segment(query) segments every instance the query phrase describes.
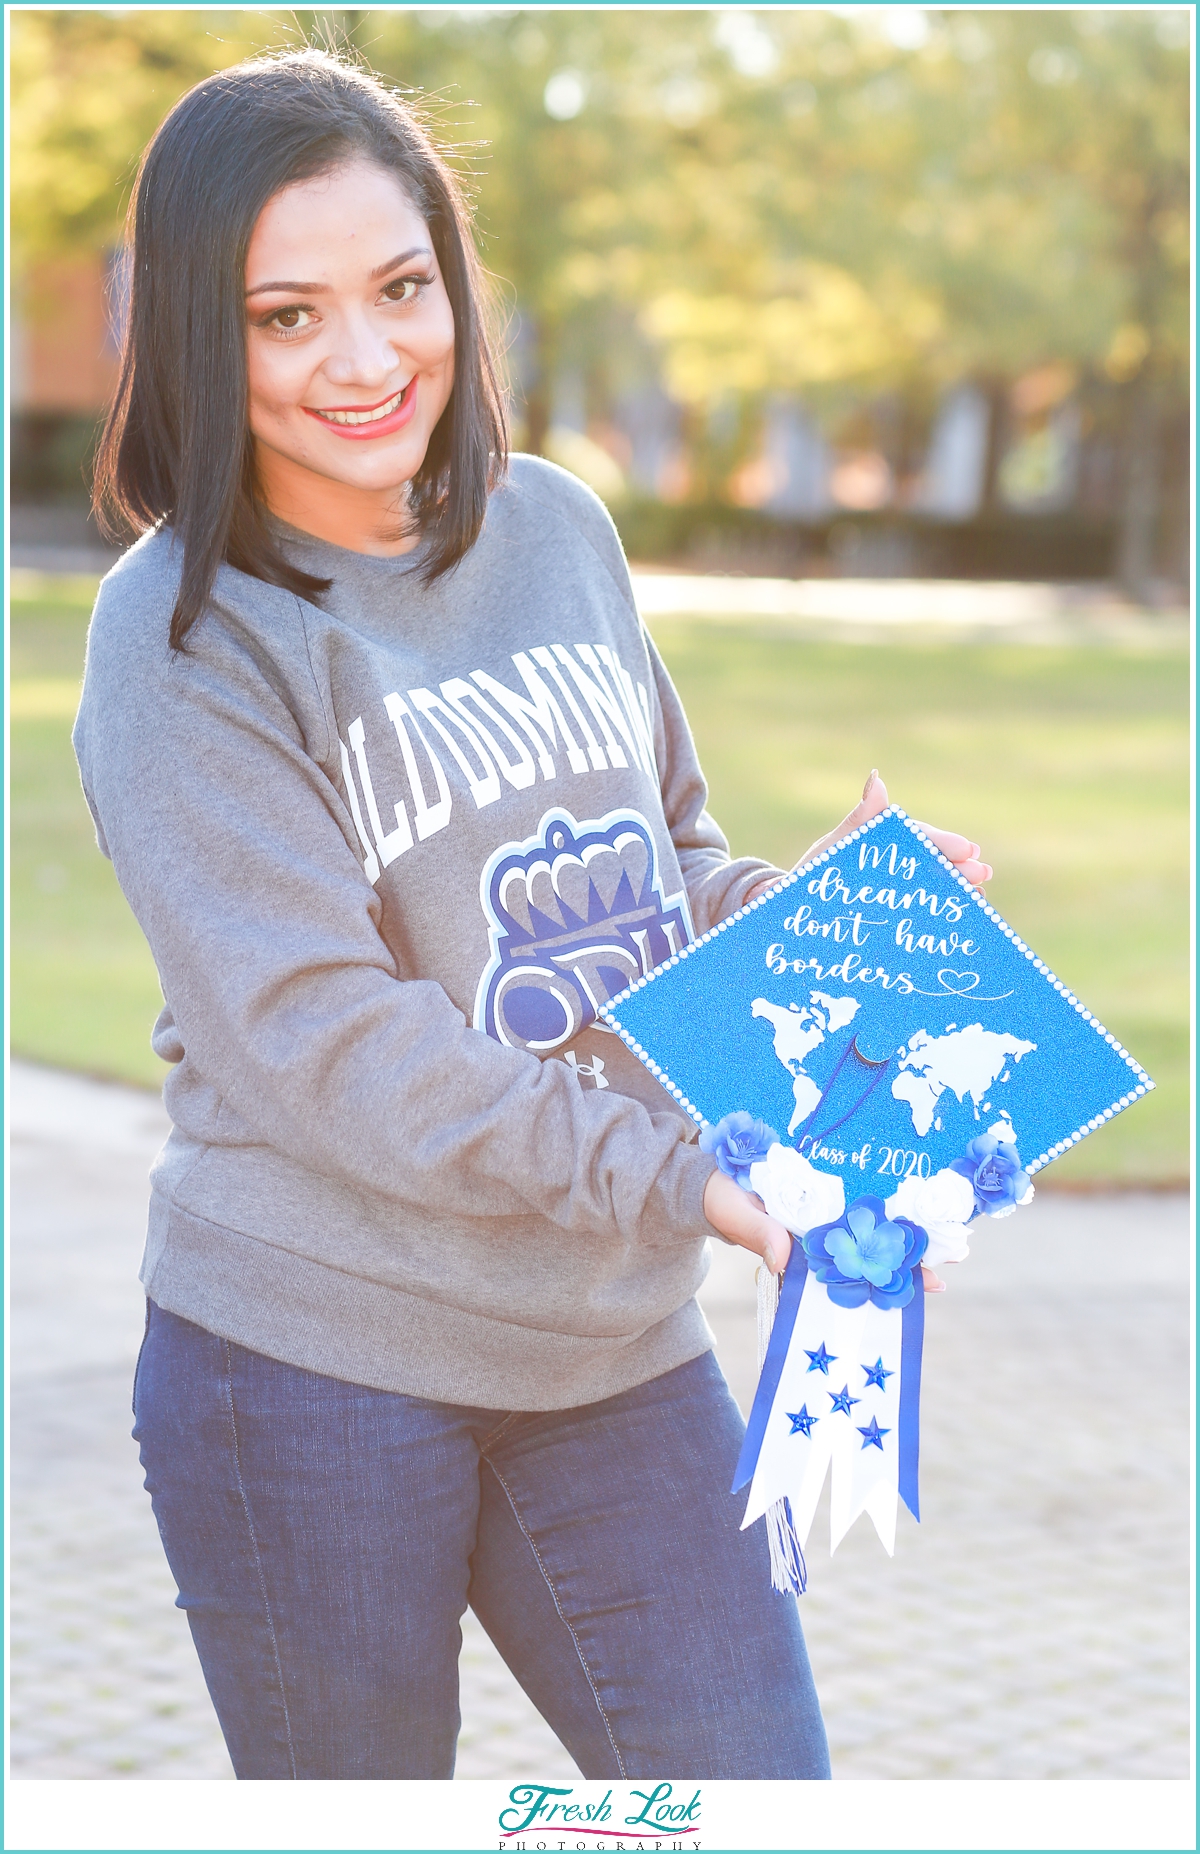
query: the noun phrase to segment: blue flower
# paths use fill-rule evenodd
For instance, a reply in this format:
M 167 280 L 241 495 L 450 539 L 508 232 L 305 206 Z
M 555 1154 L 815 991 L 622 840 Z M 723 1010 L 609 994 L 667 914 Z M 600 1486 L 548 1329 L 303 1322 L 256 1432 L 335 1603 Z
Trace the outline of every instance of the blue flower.
M 749 1189 L 749 1172 L 752 1165 L 762 1160 L 771 1147 L 780 1143 L 778 1134 L 766 1124 L 742 1110 L 727 1115 L 714 1126 L 705 1126 L 699 1137 L 700 1148 L 715 1157 L 720 1170 L 745 1188 Z
M 1003 1215 L 1023 1201 L 1030 1188 L 1030 1179 L 1022 1169 L 1016 1146 L 1010 1141 L 1003 1141 L 990 1132 L 977 1137 L 970 1142 L 963 1158 L 953 1161 L 948 1169 L 966 1177 L 974 1188 L 976 1204 L 975 1214 Z
M 865 1279 L 880 1288 L 886 1285 L 895 1269 L 903 1260 L 905 1252 L 905 1233 L 891 1221 L 877 1222 L 872 1210 L 859 1202 L 847 1212 L 844 1225 L 831 1231 L 826 1242 L 826 1249 L 834 1258 L 841 1273 L 849 1279 Z
M 801 1238 L 804 1252 L 817 1277 L 828 1289 L 830 1299 L 840 1306 L 857 1307 L 869 1299 L 880 1308 L 903 1307 L 914 1297 L 913 1274 L 929 1242 L 925 1230 L 903 1216 L 889 1219 L 883 1201 L 872 1195 L 864 1195 L 851 1204 L 838 1221 L 813 1228 Z

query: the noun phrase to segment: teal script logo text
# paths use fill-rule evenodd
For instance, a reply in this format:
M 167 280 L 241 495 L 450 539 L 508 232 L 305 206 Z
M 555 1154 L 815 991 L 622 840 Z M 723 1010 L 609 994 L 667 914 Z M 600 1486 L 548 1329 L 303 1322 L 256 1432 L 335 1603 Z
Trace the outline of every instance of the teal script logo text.
M 631 1788 L 618 1798 L 611 1787 L 597 1800 L 577 1799 L 574 1787 L 523 1783 L 510 1791 L 507 1806 L 499 1813 L 500 1849 L 539 1850 L 609 1847 L 616 1854 L 636 1854 L 640 1851 L 699 1849 L 701 1789 L 677 1793 L 672 1783 L 663 1781 L 645 1789 Z

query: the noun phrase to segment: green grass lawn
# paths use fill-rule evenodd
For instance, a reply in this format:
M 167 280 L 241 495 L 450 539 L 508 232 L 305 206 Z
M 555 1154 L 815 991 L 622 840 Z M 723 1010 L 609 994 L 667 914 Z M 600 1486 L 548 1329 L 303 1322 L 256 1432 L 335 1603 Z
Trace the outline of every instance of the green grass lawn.
M 11 1041 L 14 1053 L 94 1074 L 160 1087 L 164 1069 L 149 1047 L 149 1030 L 163 1003 L 152 958 L 107 861 L 97 850 L 93 825 L 82 794 L 70 742 L 82 671 L 85 632 L 96 581 L 73 578 L 47 583 L 38 599 L 13 598 L 11 628 L 11 774 L 10 857 Z
M 989 891 L 996 906 L 1150 1071 L 1158 1090 L 1055 1165 L 1047 1181 L 1182 1181 L 1188 1166 L 1188 675 L 1185 657 L 1175 650 L 1017 646 L 865 646 L 806 642 L 736 625 L 661 621 L 654 630 L 689 714 L 712 788 L 712 806 L 738 852 L 756 852 L 785 865 L 851 807 L 871 766 L 879 766 L 893 798 L 914 816 L 974 835 L 998 871 Z M 69 744 L 93 582 L 43 582 L 14 600 L 12 622 L 12 1037 L 14 1052 L 86 1072 L 156 1085 L 163 1074 L 147 1040 L 162 999 L 149 953 L 95 841 Z

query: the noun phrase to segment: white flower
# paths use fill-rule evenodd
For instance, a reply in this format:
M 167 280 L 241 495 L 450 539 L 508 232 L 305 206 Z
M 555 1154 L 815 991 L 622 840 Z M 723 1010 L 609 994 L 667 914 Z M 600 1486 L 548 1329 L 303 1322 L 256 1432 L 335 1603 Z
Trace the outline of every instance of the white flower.
M 794 1234 L 801 1235 L 820 1225 L 837 1221 L 845 1210 L 845 1191 L 840 1177 L 819 1171 L 792 1147 L 779 1143 L 770 1148 L 765 1158 L 750 1167 L 750 1186 L 762 1200 L 767 1213 L 781 1222 Z
M 928 1267 L 964 1260 L 969 1253 L 966 1226 L 975 1209 L 975 1193 L 970 1179 L 947 1168 L 926 1179 L 911 1177 L 904 1179 L 886 1205 L 889 1216 L 902 1215 L 926 1230 L 930 1242 L 922 1261 Z

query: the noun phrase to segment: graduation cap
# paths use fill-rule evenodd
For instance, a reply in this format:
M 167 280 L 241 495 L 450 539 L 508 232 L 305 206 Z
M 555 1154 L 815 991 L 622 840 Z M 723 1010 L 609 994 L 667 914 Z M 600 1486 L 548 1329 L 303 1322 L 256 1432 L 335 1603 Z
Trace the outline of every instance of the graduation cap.
M 736 1109 L 763 1119 L 821 1170 L 839 1174 L 851 1196 L 875 1185 L 885 1197 L 898 1179 L 930 1176 L 961 1157 L 970 1140 L 994 1126 L 1010 1130 L 1031 1176 L 1154 1087 L 1143 1068 L 898 807 L 891 806 L 612 999 L 599 1014 L 699 1124 L 714 1124 Z
M 919 1393 L 924 1301 L 919 1266 L 932 1236 L 948 1258 L 971 1217 L 1008 1214 L 1031 1195 L 1031 1177 L 1154 1087 L 1147 1073 L 898 806 L 890 806 L 609 1001 L 599 1015 L 716 1143 L 724 1165 L 797 1235 L 781 1287 L 760 1270 L 760 1328 L 770 1336 L 733 1488 L 751 1484 L 744 1526 L 765 1515 L 777 1587 L 804 1589 L 803 1548 L 827 1469 L 831 1472 L 832 1545 L 865 1510 L 891 1553 L 899 1497 L 918 1518 Z

